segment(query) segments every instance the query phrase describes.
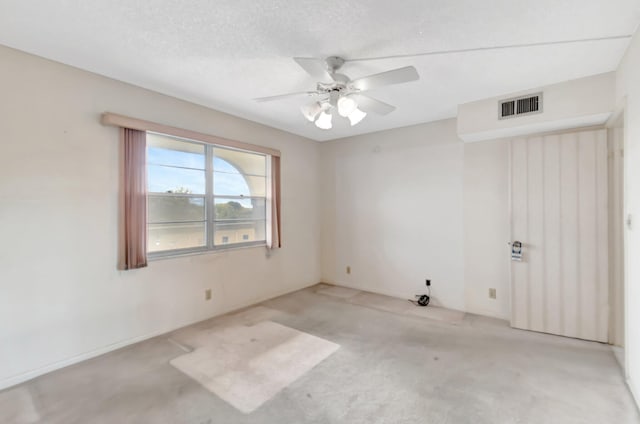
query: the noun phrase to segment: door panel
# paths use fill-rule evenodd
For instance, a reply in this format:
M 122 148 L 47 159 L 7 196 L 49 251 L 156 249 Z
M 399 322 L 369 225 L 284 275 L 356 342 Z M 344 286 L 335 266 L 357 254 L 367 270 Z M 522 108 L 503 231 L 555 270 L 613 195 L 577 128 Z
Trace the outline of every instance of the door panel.
M 592 340 L 606 341 L 608 324 L 607 179 L 606 131 L 596 130 L 519 139 L 511 141 L 511 225 L 512 239 L 523 242 L 523 261 L 511 263 L 512 327 Z
M 511 142 L 511 190 L 512 240 L 528 240 L 527 224 L 528 220 L 528 204 L 527 191 L 522 189 L 528 187 L 527 152 L 527 139 L 518 139 Z M 511 268 L 511 293 L 512 297 L 511 318 L 512 326 L 518 328 L 529 328 L 529 277 L 528 269 L 530 264 L 527 257 L 529 250 L 527 245 L 524 249 L 524 256 L 521 262 Z
M 543 192 L 543 217 L 544 227 L 542 238 L 545 242 L 543 248 L 543 254 L 542 279 L 546 281 L 545 288 L 544 317 L 558 317 L 555 319 L 546 319 L 545 330 L 554 334 L 559 334 L 563 332 L 562 300 L 563 292 L 561 270 L 561 211 L 560 207 L 561 197 L 560 175 L 561 170 L 560 161 L 560 136 L 547 136 L 543 147 L 543 170 L 544 180 L 542 188 Z
M 572 134 L 566 134 L 561 137 L 560 145 L 561 177 L 560 185 L 561 193 L 560 209 L 561 213 L 561 237 L 560 241 L 561 261 L 561 284 L 563 288 L 561 301 L 563 306 L 560 317 L 563 321 L 563 329 L 559 334 L 571 335 L 577 338 L 578 330 L 578 299 L 576 295 L 578 291 L 578 225 L 576 217 L 578 216 L 578 194 L 577 190 L 578 182 L 578 175 L 577 171 L 578 165 L 578 138 Z
M 535 137 L 527 140 L 528 185 L 525 191 L 528 192 L 528 238 L 523 242 L 527 244 L 528 258 L 530 265 L 528 269 L 529 274 L 528 279 L 530 286 L 528 292 L 530 297 L 529 328 L 535 331 L 546 332 L 546 314 L 544 313 L 546 296 L 546 284 L 540 284 L 544 279 L 544 250 L 545 246 L 544 233 L 544 195 L 543 186 L 544 182 L 543 141 L 542 137 Z

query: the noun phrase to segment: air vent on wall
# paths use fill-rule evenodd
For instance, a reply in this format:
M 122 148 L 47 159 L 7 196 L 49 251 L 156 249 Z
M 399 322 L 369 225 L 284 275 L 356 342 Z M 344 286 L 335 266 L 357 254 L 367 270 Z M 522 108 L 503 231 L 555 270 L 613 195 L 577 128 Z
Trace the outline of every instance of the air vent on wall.
M 528 114 L 538 113 L 542 112 L 542 93 L 537 93 L 529 96 L 501 100 L 499 103 L 499 118 L 502 119 Z
M 515 114 L 515 103 L 514 99 L 509 101 L 505 101 L 501 103 L 501 113 L 500 117 L 503 118 L 516 115 Z

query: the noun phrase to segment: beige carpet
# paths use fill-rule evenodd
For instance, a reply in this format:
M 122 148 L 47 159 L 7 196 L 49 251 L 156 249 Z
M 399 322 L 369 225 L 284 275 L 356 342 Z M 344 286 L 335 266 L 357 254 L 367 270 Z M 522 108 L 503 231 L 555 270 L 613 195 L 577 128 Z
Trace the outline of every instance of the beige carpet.
M 315 336 L 269 321 L 264 321 L 251 326 L 235 325 L 207 331 L 206 338 L 198 336 L 198 342 L 202 344 L 193 351 L 172 360 L 171 364 L 200 383 L 204 387 L 244 413 L 250 413 L 259 407 L 337 350 L 339 345 Z
M 217 333 L 226 328 L 237 326 L 251 326 L 264 321 L 275 319 L 284 315 L 283 312 L 263 306 L 255 306 L 243 310 L 210 319 L 185 328 L 180 329 L 169 334 L 170 341 L 179 345 L 190 351 L 210 344 L 215 338 Z
M 364 291 L 359 294 L 349 299 L 348 302 L 381 310 L 398 314 L 402 314 L 411 308 L 416 307 L 406 300 L 396 298 Z
M 26 387 L 23 386 L 3 391 L 0 391 L 0 423 L 25 424 L 35 423 L 39 421 L 40 417 L 35 408 L 31 395 Z
M 327 286 L 329 287 L 317 289 L 317 293 L 330 296 L 346 299 L 350 298 L 362 292 L 358 290 L 343 287 L 333 286 Z
M 421 307 L 413 305 L 404 313 L 409 315 L 413 315 L 434 320 L 445 322 L 452 324 L 457 324 L 462 323 L 465 315 L 465 312 L 433 306 Z

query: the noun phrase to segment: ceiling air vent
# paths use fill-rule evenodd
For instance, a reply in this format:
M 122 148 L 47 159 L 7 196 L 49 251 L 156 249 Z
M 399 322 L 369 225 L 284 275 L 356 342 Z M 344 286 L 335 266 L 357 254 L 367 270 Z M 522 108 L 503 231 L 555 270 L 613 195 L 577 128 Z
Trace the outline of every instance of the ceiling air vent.
M 513 100 L 509 100 L 511 101 L 507 101 L 501 102 L 501 113 L 500 117 L 503 118 L 513 116 L 515 115 L 515 101 Z
M 524 97 L 520 97 L 502 100 L 499 103 L 499 118 L 502 119 L 528 114 L 538 113 L 542 112 L 542 93 L 538 93 Z

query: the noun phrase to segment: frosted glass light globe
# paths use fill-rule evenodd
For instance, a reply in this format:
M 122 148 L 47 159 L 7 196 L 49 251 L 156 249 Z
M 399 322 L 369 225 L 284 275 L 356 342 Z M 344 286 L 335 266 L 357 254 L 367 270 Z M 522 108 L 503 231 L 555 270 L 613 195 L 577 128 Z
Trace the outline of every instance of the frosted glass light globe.
M 337 101 L 338 113 L 343 117 L 348 117 L 357 107 L 357 103 L 352 98 L 345 96 L 339 98 L 338 103 Z

